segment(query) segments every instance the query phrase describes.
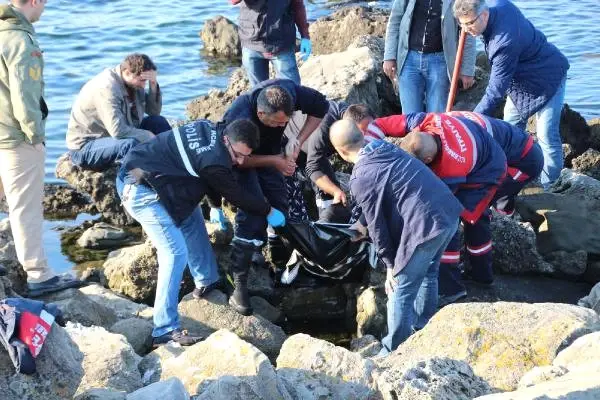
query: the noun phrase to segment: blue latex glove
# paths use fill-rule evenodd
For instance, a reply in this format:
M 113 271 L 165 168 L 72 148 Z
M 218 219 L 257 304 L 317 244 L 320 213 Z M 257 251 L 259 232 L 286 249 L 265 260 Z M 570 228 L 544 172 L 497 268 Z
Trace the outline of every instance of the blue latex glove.
M 312 51 L 312 44 L 310 39 L 306 38 L 302 38 L 300 44 L 300 52 L 302 53 L 302 57 L 303 61 L 306 61 L 309 57 Z
M 280 211 L 274 208 L 271 208 L 271 212 L 268 214 L 267 219 L 268 223 L 273 227 L 280 227 L 285 226 L 286 221 L 285 218 L 284 214 Z
M 224 214 L 223 210 L 220 208 L 211 208 L 210 213 L 210 222 L 213 223 L 218 223 L 221 230 L 226 230 L 227 228 L 227 223 L 228 221 Z

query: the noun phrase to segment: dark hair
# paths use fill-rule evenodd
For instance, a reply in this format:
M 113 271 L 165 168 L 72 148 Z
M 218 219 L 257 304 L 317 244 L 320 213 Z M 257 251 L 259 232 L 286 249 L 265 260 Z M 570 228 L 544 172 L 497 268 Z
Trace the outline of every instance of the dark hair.
M 259 130 L 256 124 L 250 120 L 244 119 L 240 119 L 232 122 L 224 129 L 223 135 L 227 135 L 231 143 L 238 143 L 240 142 L 246 144 L 250 149 L 254 150 L 258 149 L 260 142 L 260 137 Z
M 261 90 L 257 99 L 257 110 L 264 112 L 267 114 L 274 114 L 280 111 L 284 112 L 286 116 L 291 117 L 293 111 L 294 105 L 292 102 L 292 98 L 289 92 L 284 87 L 276 85 L 269 86 Z
M 126 57 L 121 64 L 121 69 L 126 70 L 130 72 L 135 75 L 139 75 L 143 72 L 151 70 L 157 70 L 156 66 L 150 58 L 144 54 L 134 53 L 126 56 Z
M 346 110 L 343 114 L 343 119 L 351 120 L 358 124 L 365 118 L 377 118 L 373 112 L 368 105 L 364 104 L 351 104 Z

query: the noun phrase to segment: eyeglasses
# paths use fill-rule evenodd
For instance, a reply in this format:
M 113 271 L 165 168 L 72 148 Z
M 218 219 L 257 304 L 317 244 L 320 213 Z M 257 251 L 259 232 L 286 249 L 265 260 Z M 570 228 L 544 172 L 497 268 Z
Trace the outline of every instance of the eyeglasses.
M 459 25 L 463 28 L 468 28 L 474 25 L 478 20 L 481 17 L 482 13 L 479 13 L 476 18 L 471 21 L 464 23 L 459 23 Z
M 228 138 L 225 138 L 228 146 L 229 148 L 232 152 L 235 158 L 240 158 L 244 159 L 250 156 L 252 154 L 250 153 L 246 154 L 236 151 L 233 147 Z

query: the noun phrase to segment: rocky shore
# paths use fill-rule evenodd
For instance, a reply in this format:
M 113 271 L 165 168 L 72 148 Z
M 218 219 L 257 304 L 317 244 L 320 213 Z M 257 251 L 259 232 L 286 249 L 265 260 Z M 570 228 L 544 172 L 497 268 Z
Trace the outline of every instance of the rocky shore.
M 228 307 L 226 294 L 215 290 L 204 300 L 194 300 L 189 292 L 194 288 L 189 276 L 183 280 L 179 310 L 184 328 L 207 337 L 204 341 L 187 348 L 169 345 L 152 351 L 148 338 L 152 329 L 152 303 L 158 268 L 155 250 L 123 210 L 115 190 L 115 170 L 99 173 L 79 170 L 65 158 L 59 159 L 55 174 L 68 185 L 47 185 L 44 203 L 46 218 L 71 218 L 80 213 L 99 213 L 100 220 L 63 232 L 63 243 L 90 285 L 51 295 L 42 300 L 59 305 L 68 322 L 65 328 L 55 325 L 36 361 L 38 372 L 34 376 L 16 375 L 7 353 L 0 349 L 0 397 L 4 400 L 39 399 L 139 400 L 154 399 L 397 399 L 483 399 L 488 400 L 553 398 L 570 399 L 600 399 L 600 229 L 600 117 L 587 122 L 566 104 L 560 121 L 566 167 L 549 194 L 530 187 L 517 200 L 521 221 L 493 215 L 494 267 L 498 275 L 492 288 L 469 287 L 469 298 L 441 309 L 424 329 L 416 333 L 387 358 L 376 357 L 386 325 L 384 274 L 370 268 L 354 281 L 341 284 L 304 279 L 288 287 L 274 283 L 267 268 L 255 264 L 251 270 L 250 288 L 255 315 L 244 318 Z M 303 84 L 320 90 L 331 99 L 369 103 L 380 116 L 401 112 L 394 86 L 381 69 L 387 12 L 368 7 L 342 8 L 310 25 L 314 54 L 299 67 Z M 188 117 L 218 120 L 235 97 L 250 87 L 243 71 L 233 71 L 227 89 L 215 89 L 187 105 Z M 0 298 L 26 296 L 25 274 L 17 260 L 7 218 L 0 222 L 0 262 L 10 273 L 0 279 Z M 221 57 L 239 57 L 237 26 L 219 16 L 206 24 L 201 34 L 206 52 Z M 472 109 L 484 91 L 490 71 L 484 57 L 479 56 L 474 89 L 459 94 L 455 109 Z M 222 272 L 228 269 L 230 235 L 207 222 L 207 228 Z

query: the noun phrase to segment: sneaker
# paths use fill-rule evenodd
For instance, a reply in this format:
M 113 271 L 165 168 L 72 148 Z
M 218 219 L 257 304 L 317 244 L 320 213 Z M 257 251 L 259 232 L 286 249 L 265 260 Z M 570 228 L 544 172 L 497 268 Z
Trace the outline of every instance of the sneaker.
M 178 344 L 182 346 L 191 346 L 205 339 L 200 336 L 195 336 L 189 335 L 187 330 L 176 329 L 161 336 L 153 338 L 153 348 L 173 342 Z
M 34 297 L 38 297 L 70 288 L 76 288 L 84 285 L 86 283 L 67 274 L 62 274 L 40 283 L 27 283 L 28 291 L 28 297 L 32 298 Z
M 204 297 L 213 290 L 216 289 L 220 289 L 222 288 L 222 284 L 221 280 L 218 280 L 206 286 L 197 287 L 193 290 L 192 294 L 193 298 L 198 300 Z
M 441 293 L 438 297 L 438 307 L 441 308 L 447 305 L 455 302 L 466 297 L 467 295 L 467 290 L 463 290 L 459 292 L 451 295 L 441 295 Z

